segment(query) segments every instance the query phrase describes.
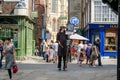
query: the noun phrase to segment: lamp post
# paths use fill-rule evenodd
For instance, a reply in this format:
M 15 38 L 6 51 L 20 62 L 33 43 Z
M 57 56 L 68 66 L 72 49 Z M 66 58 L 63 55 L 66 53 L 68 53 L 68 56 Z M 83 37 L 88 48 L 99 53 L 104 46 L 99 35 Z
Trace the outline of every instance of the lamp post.
M 117 15 L 118 13 L 118 27 L 117 31 L 118 35 L 117 37 L 118 41 L 117 46 L 118 44 L 117 49 L 118 54 L 117 59 L 117 80 L 120 80 L 120 0 L 102 0 L 104 4 L 105 3 L 108 4 L 113 10 Z
M 120 80 L 120 0 L 118 0 L 118 52 L 117 65 L 117 80 Z

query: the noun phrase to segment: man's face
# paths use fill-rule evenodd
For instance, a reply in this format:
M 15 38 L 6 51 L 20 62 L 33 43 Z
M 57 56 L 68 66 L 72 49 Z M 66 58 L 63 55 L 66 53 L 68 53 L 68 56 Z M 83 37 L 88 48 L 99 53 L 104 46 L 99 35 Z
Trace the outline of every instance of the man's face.
M 5 40 L 5 42 L 7 45 L 10 41 L 9 40 Z
M 63 28 L 62 31 L 65 31 L 66 29 L 67 28 Z

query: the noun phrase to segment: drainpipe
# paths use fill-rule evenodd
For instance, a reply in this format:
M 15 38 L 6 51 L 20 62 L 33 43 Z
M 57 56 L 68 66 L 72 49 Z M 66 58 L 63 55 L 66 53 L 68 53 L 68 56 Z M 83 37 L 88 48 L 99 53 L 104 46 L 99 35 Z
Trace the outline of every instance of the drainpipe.
M 32 7 L 32 11 L 34 11 L 34 0 L 32 0 L 32 4 L 33 2 Z

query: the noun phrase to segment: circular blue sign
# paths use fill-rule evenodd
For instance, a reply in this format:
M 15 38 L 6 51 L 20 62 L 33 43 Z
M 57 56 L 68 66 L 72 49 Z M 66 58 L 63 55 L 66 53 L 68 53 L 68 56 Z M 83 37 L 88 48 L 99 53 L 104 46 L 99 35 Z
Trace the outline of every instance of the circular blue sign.
M 71 17 L 70 19 L 70 23 L 76 25 L 79 23 L 79 19 L 76 17 Z

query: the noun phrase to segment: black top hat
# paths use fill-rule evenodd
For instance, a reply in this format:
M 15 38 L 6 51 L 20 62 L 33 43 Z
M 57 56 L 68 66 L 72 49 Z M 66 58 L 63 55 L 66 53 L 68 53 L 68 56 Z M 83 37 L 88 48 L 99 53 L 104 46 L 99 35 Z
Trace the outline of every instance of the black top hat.
M 60 29 L 65 28 L 67 27 L 64 26 L 60 26 Z

